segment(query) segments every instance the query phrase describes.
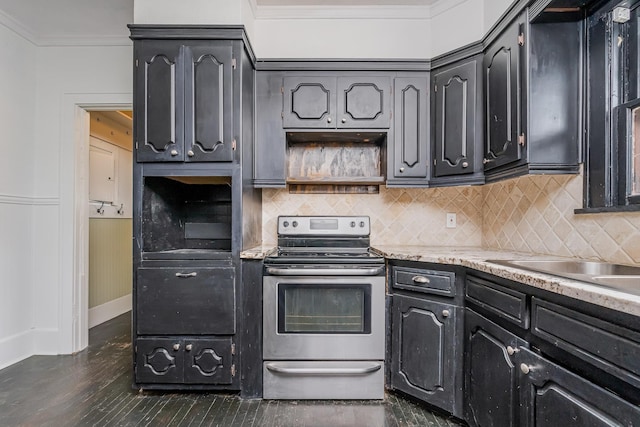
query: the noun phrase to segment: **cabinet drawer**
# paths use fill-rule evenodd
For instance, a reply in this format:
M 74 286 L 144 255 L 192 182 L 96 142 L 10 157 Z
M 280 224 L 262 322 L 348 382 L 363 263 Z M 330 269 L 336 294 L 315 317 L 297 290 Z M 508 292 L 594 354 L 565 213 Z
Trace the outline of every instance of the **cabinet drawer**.
M 529 327 L 529 315 L 526 302 L 526 294 L 514 290 L 503 286 L 496 283 L 468 275 L 466 283 L 466 299 L 495 314 L 501 318 L 509 321 L 525 329 Z
M 235 333 L 235 276 L 233 267 L 206 268 L 140 268 L 137 273 L 136 302 L 137 334 L 170 335 L 193 334 L 230 335 Z
M 393 275 L 393 288 L 432 294 L 451 296 L 455 296 L 455 273 L 451 272 L 409 268 L 401 267 L 395 267 Z
M 532 310 L 531 329 L 532 333 L 553 343 L 558 347 L 637 387 L 640 387 L 640 333 L 613 324 L 537 298 L 532 297 Z

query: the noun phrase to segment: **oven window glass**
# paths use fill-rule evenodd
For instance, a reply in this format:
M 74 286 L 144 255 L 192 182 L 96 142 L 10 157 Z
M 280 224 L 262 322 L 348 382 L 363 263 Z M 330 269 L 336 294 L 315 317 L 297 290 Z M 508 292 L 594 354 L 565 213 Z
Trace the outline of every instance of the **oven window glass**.
M 331 285 L 319 284 L 315 285 L 311 284 L 298 285 L 294 284 L 280 284 L 278 288 L 278 332 L 292 334 L 298 333 L 337 334 L 371 334 L 371 285 L 367 284 Z

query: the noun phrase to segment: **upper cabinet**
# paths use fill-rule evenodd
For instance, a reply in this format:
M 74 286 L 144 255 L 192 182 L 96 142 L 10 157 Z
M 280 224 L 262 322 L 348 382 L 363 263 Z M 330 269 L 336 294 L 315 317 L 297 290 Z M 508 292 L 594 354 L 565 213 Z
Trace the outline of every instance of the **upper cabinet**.
M 232 44 L 228 41 L 190 41 L 142 40 L 136 44 L 135 57 L 136 100 L 135 104 L 136 124 L 136 158 L 138 162 L 173 161 L 179 162 L 232 161 L 234 156 L 235 142 L 232 130 L 233 86 L 232 72 L 235 68 Z
M 286 76 L 283 83 L 284 109 L 282 116 L 283 128 L 370 129 L 382 129 L 389 128 L 391 117 L 391 103 L 390 99 L 391 87 L 390 77 L 378 76 L 367 77 L 357 76 Z
M 432 85 L 434 92 L 432 96 L 432 112 L 433 134 L 432 141 L 434 158 L 431 185 L 474 184 L 485 182 L 482 167 L 482 91 L 482 55 L 477 55 L 437 69 L 432 74 Z
M 582 130 L 582 71 L 575 65 L 581 63 L 582 29 L 579 22 L 538 21 L 527 9 L 495 36 L 488 37 L 490 41 L 484 53 L 483 70 L 485 109 L 485 133 L 484 168 L 487 181 L 525 174 L 577 173 Z

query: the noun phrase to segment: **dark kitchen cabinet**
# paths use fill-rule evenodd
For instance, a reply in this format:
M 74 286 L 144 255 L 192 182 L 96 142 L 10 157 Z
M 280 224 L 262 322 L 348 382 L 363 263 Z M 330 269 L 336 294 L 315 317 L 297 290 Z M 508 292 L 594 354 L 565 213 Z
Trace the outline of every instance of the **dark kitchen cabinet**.
M 389 154 L 394 154 L 390 161 L 387 176 L 387 186 L 397 185 L 402 186 L 426 186 L 429 169 L 429 120 L 428 75 L 415 77 L 397 77 L 394 81 L 394 128 L 393 145 L 389 150 Z
M 230 338 L 172 337 L 145 337 L 137 339 L 136 348 L 136 358 L 135 375 L 137 383 L 190 384 L 227 385 L 231 384 L 235 373 L 235 365 L 233 359 L 236 347 Z
M 530 10 L 525 10 L 503 29 L 499 27 L 488 37 L 489 43 L 484 53 L 483 68 L 485 107 L 485 146 L 483 163 L 487 182 L 524 174 L 547 174 L 578 173 L 580 146 L 582 135 L 582 91 L 583 74 L 575 67 L 582 62 L 583 29 L 579 21 L 546 20 L 534 15 Z
M 234 87 L 233 82 L 234 58 L 232 42 L 228 41 L 199 41 L 143 40 L 135 44 L 135 69 L 136 89 L 134 107 L 136 119 L 136 131 L 135 138 L 137 162 L 154 162 L 163 161 L 179 162 L 230 161 L 234 159 L 235 142 L 232 129 Z
M 521 421 L 519 425 L 528 427 L 541 426 L 593 427 L 616 426 L 631 426 L 640 425 L 640 408 L 622 399 L 609 391 L 526 349 L 522 349 L 517 357 L 521 399 Z
M 465 418 L 470 425 L 482 427 L 487 426 L 516 427 L 520 426 L 518 372 L 518 368 L 515 356 L 527 344 L 523 340 L 470 309 L 465 310 L 465 360 L 464 364 L 465 378 L 465 393 L 466 399 Z
M 282 116 L 283 128 L 370 129 L 389 129 L 391 116 L 391 78 L 384 76 L 334 76 L 285 76 L 283 82 L 284 110 Z
M 236 306 L 235 283 L 235 269 L 231 267 L 194 267 L 182 262 L 182 267 L 154 268 L 139 268 L 137 275 L 136 297 L 137 303 L 137 333 L 143 335 L 157 335 L 161 334 L 176 335 L 193 334 L 206 335 L 231 335 L 235 333 L 235 314 Z
M 481 56 L 475 56 L 441 68 L 432 72 L 432 85 L 434 92 L 432 98 L 433 138 L 433 171 L 430 185 L 478 184 L 485 182 L 482 166 L 482 143 L 483 139 L 482 112 L 482 63 Z
M 392 348 L 391 371 L 391 387 L 409 394 L 458 416 L 456 393 L 458 388 L 456 382 L 458 365 L 455 358 L 459 350 L 456 341 L 456 332 L 462 311 L 452 304 L 415 298 L 402 295 L 394 295 L 392 310 Z

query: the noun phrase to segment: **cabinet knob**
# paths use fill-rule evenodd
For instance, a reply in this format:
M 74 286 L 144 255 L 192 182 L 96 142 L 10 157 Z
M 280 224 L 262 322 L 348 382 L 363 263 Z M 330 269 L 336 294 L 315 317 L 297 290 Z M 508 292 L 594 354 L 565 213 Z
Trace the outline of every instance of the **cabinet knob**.
M 527 375 L 529 374 L 531 370 L 529 366 L 527 364 L 523 363 L 520 365 L 520 369 L 523 374 Z
M 442 311 L 442 316 L 445 317 L 445 318 L 450 316 L 450 311 L 445 309 L 445 310 Z
M 507 346 L 506 350 L 507 350 L 508 355 L 512 356 L 513 355 L 518 352 L 519 352 L 519 349 L 511 346 Z
M 462 168 L 467 168 L 469 165 L 469 163 L 465 161 L 466 162 L 462 162 Z
M 185 350 L 187 351 L 191 351 L 193 349 L 193 345 L 192 344 L 188 344 L 185 346 Z
M 402 166 L 399 170 L 399 172 L 402 172 L 400 173 L 404 172 L 405 168 L 403 167 Z
M 328 123 L 331 123 L 332 121 L 331 117 L 328 117 L 327 120 Z
M 430 281 L 427 277 L 423 276 L 414 276 L 412 279 L 413 282 L 417 283 L 426 284 L 430 282 Z
M 346 118 L 342 118 L 341 121 L 342 123 L 346 123 L 347 119 L 346 121 Z
M 172 149 L 170 153 L 171 155 L 172 156 L 176 156 L 178 155 L 178 151 L 174 149 L 173 150 Z
M 187 154 L 189 157 L 193 157 L 194 156 L 194 152 L 191 150 L 190 149 L 187 153 Z
M 181 344 L 177 343 L 173 345 L 173 349 L 174 351 L 178 351 L 180 349 L 180 345 Z

